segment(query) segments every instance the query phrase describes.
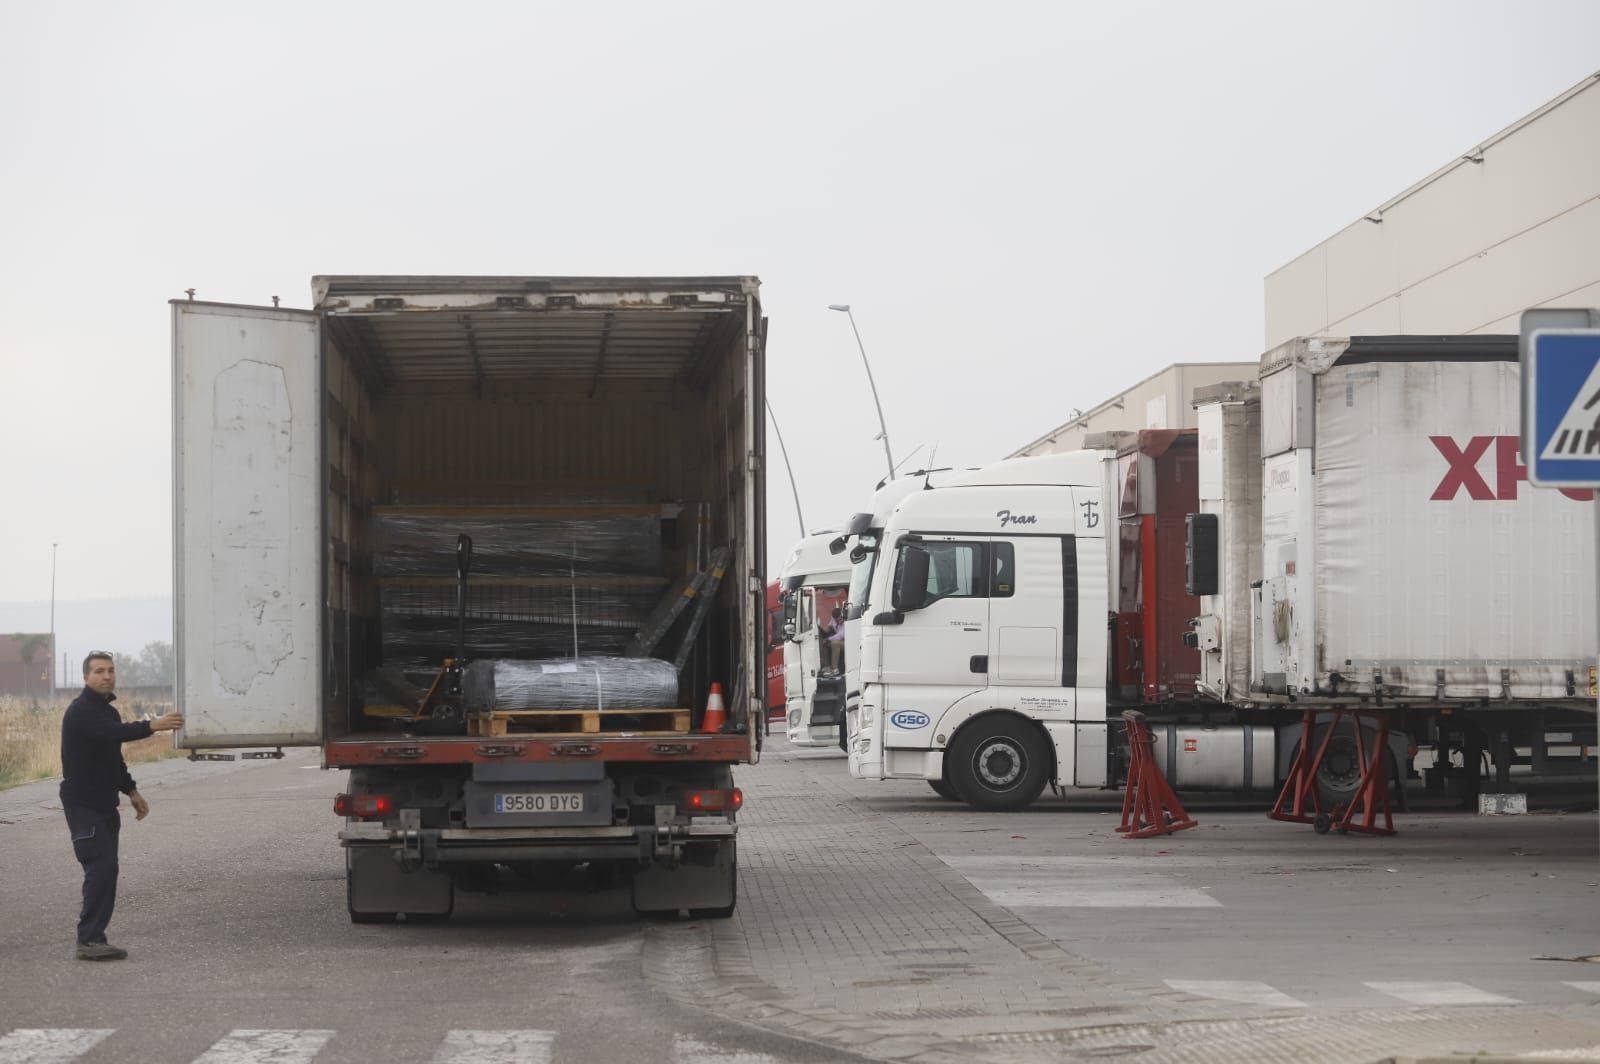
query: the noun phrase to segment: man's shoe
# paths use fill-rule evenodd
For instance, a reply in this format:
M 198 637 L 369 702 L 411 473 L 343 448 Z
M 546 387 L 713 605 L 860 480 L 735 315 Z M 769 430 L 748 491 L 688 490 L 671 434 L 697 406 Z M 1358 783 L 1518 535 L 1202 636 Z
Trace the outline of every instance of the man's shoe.
M 81 960 L 100 961 L 119 960 L 128 958 L 127 950 L 113 946 L 107 943 L 78 944 L 76 951 L 76 958 Z

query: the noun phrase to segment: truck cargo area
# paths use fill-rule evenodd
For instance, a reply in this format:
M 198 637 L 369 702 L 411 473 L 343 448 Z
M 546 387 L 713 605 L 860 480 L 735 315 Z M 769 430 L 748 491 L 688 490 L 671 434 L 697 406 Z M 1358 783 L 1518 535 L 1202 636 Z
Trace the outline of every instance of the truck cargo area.
M 315 282 L 323 325 L 328 633 L 324 736 L 334 740 L 403 732 L 388 693 L 374 689 L 371 677 L 383 666 L 420 684 L 456 651 L 458 535 L 470 535 L 474 552 L 466 586 L 464 641 L 468 659 L 563 660 L 623 656 L 657 603 L 719 548 L 750 549 L 735 531 L 744 519 L 746 338 L 751 310 L 744 285 L 735 278 L 677 285 L 672 292 L 631 291 L 625 282 L 324 277 Z M 694 634 L 683 617 L 654 652 L 671 659 L 685 642 L 679 688 L 661 709 L 694 712 L 610 715 L 605 692 L 570 707 L 588 715 L 531 714 L 499 732 L 672 734 L 696 725 L 712 681 L 728 689 L 746 682 L 740 672 L 741 588 L 723 586 Z

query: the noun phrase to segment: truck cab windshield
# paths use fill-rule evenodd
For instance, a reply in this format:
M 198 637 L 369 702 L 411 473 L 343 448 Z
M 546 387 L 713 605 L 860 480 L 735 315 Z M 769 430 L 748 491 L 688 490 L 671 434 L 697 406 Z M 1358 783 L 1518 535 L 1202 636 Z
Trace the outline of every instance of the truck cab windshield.
M 852 550 L 860 553 L 860 560 L 853 563 L 848 601 L 847 619 L 856 619 L 862 616 L 868 607 L 870 590 L 879 554 L 878 550 L 879 530 L 874 529 L 858 534 Z

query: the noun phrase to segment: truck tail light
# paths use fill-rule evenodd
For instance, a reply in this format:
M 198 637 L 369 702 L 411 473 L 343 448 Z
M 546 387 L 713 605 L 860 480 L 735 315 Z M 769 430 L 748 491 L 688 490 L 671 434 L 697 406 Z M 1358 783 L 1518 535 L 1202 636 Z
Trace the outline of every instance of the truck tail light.
M 372 819 L 382 818 L 392 814 L 394 807 L 393 799 L 389 795 L 371 794 L 338 794 L 334 801 L 334 811 L 338 816 Z
M 736 788 L 687 792 L 685 804 L 690 813 L 717 813 L 738 811 L 742 807 L 743 801 L 742 789 Z

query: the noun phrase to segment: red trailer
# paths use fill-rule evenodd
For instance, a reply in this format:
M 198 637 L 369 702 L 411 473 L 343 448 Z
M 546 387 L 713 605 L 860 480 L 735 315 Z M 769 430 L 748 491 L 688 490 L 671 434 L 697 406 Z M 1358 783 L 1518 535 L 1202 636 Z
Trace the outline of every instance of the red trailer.
M 1113 667 L 1120 700 L 1130 703 L 1162 703 L 1194 699 L 1200 666 L 1200 651 L 1184 643 L 1191 619 L 1199 614 L 1199 599 L 1186 593 L 1185 517 L 1198 510 L 1198 436 L 1194 430 L 1145 430 L 1131 434 L 1118 448 L 1119 580 Z

